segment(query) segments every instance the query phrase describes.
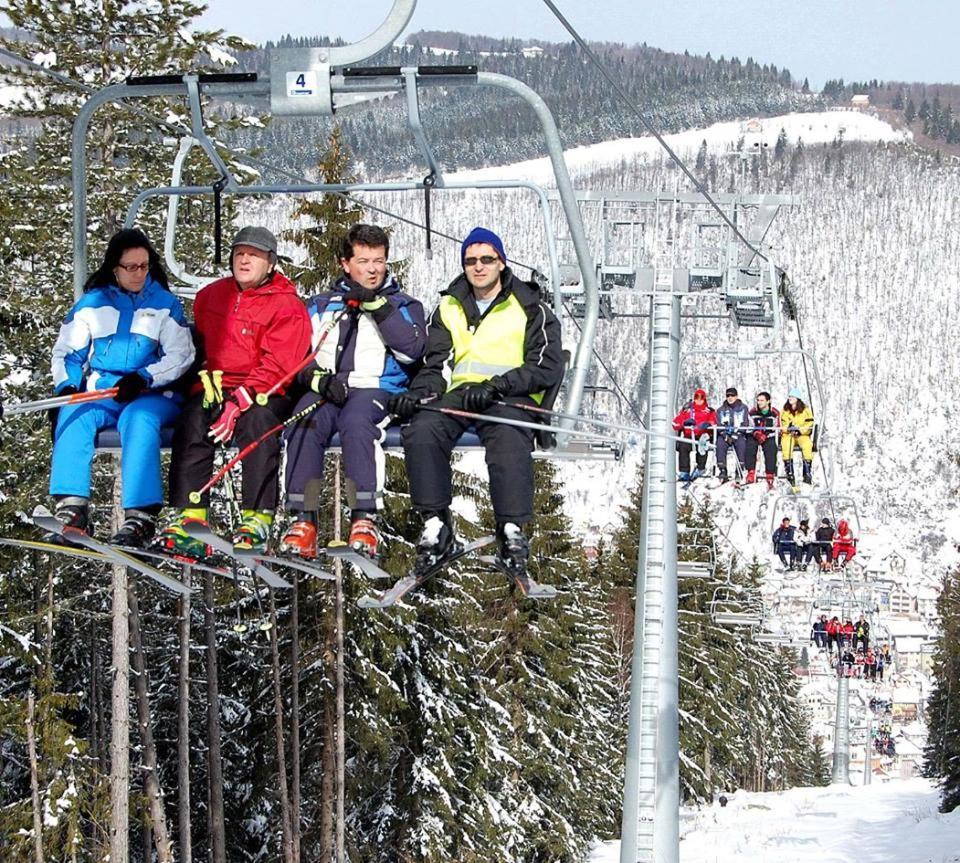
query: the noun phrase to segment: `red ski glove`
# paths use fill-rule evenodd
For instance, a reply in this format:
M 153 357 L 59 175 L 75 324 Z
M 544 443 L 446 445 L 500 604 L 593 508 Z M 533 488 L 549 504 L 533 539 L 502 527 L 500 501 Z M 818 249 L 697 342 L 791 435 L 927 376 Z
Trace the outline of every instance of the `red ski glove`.
M 229 399 L 225 400 L 223 409 L 219 417 L 211 426 L 208 435 L 216 443 L 228 443 L 233 437 L 236 424 L 241 414 L 253 405 L 254 399 L 245 388 L 239 387 Z

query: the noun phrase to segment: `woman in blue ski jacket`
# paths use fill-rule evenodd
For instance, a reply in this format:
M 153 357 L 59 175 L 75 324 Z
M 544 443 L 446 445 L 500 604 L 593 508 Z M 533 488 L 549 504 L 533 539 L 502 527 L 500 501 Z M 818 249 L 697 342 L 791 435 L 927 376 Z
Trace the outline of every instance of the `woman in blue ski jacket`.
M 88 531 L 91 468 L 97 431 L 116 426 L 121 439 L 124 522 L 111 541 L 122 545 L 143 546 L 152 538 L 163 499 L 160 459 L 160 429 L 179 414 L 181 397 L 165 389 L 190 368 L 196 352 L 180 300 L 171 292 L 159 256 L 141 230 L 124 228 L 110 239 L 101 266 L 89 277 L 82 296 L 66 316 L 53 350 L 52 371 L 56 395 L 117 387 L 116 397 L 62 408 L 56 422 L 50 484 L 58 518 L 66 524 Z

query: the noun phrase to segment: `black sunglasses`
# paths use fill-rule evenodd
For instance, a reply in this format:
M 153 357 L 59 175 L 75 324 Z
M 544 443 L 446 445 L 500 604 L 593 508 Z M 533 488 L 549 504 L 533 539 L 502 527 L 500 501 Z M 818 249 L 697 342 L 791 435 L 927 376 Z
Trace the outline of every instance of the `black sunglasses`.
M 498 256 L 484 255 L 477 257 L 475 256 L 463 258 L 463 263 L 464 267 L 475 266 L 478 261 L 485 266 L 491 265 L 500 260 Z

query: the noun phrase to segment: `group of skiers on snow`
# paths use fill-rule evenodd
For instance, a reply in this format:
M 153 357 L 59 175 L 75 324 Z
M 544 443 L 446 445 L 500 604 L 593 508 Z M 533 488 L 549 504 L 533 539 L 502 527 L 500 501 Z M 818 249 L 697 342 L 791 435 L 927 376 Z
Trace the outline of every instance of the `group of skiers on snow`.
M 815 562 L 821 571 L 830 571 L 837 568 L 843 568 L 856 554 L 857 539 L 853 535 L 847 520 L 840 519 L 835 530 L 828 518 L 823 518 L 815 531 L 811 532 L 808 519 L 801 519 L 798 526 L 792 525 L 790 517 L 784 517 L 772 536 L 774 550 L 786 571 L 806 570 L 811 562 Z
M 705 439 L 715 443 L 717 471 L 722 484 L 730 479 L 728 458 L 732 451 L 734 458 L 734 475 L 749 484 L 756 481 L 759 454 L 763 456 L 763 474 L 768 487 L 772 489 L 776 478 L 778 449 L 782 453 L 786 478 L 792 487 L 797 487 L 793 451 L 798 448 L 802 457 L 802 482 L 811 485 L 815 424 L 812 410 L 802 399 L 800 390 L 795 387 L 789 390 L 788 397 L 780 410 L 774 407 L 770 393 L 764 390 L 756 394 L 754 407 L 750 408 L 741 400 L 735 387 L 728 387 L 723 402 L 717 409 L 710 407 L 705 389 L 696 389 L 692 399 L 673 419 L 673 430 L 687 440 L 677 442 L 679 481 L 689 482 L 705 474 L 708 453 L 705 448 L 697 448 L 695 468 L 691 471 L 690 458 L 697 442 Z
M 90 473 L 97 431 L 115 426 L 121 438 L 124 521 L 112 542 L 141 548 L 154 540 L 163 500 L 160 457 L 162 426 L 174 425 L 168 501 L 177 511 L 158 539 L 166 548 L 198 557 L 206 548 L 185 529 L 190 521 L 208 521 L 209 493 L 195 494 L 211 477 L 217 444 L 252 448 L 242 463 L 242 520 L 233 540 L 237 549 L 265 550 L 279 503 L 278 476 L 286 442 L 285 506 L 296 519 L 281 541 L 281 549 L 310 558 L 316 555 L 324 453 L 339 432 L 351 511 L 350 546 L 373 558 L 381 550 L 377 515 L 383 504 L 385 427 L 400 419 L 412 502 L 424 521 L 417 561 L 439 560 L 454 546 L 450 455 L 461 433 L 472 425 L 485 448 L 501 563 L 512 570 L 525 567 L 529 549 L 523 528 L 533 517 L 533 430 L 494 422 L 499 418 L 530 420 L 524 409 L 539 405 L 545 392 L 558 385 L 563 373 L 560 325 L 535 288 L 511 273 L 501 238 L 485 228 L 474 228 L 461 245 L 462 270 L 442 294 L 428 324 L 422 304 L 404 291 L 388 266 L 389 238 L 379 226 L 353 225 L 339 250 L 342 273 L 328 289 L 303 303 L 294 284 L 278 269 L 277 240 L 267 228 L 248 226 L 238 231 L 230 250 L 231 274 L 206 286 L 195 297 L 192 328 L 151 243 L 139 229 L 123 229 L 109 241 L 103 260 L 63 323 L 53 351 L 52 370 L 56 394 L 117 387 L 116 397 L 63 408 L 56 420 L 50 488 L 61 522 L 89 531 Z M 294 416 L 282 439 L 269 431 Z M 450 414 L 450 408 L 481 416 Z

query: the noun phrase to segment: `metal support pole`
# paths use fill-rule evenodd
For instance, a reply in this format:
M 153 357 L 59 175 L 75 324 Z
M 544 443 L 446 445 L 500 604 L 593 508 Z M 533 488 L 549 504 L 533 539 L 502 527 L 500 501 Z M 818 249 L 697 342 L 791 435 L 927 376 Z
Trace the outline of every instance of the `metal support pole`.
M 842 675 L 838 679 L 834 740 L 834 748 L 831 784 L 849 784 L 849 678 Z
M 873 749 L 872 740 L 872 733 L 873 719 L 872 715 L 868 715 L 866 729 L 866 738 L 865 747 L 863 785 L 870 785 L 872 782 L 872 753 Z
M 676 863 L 679 856 L 679 765 L 676 522 L 676 478 L 672 440 L 652 436 L 647 438 L 639 559 L 636 586 L 637 593 L 620 859 L 621 863 L 644 861 Z M 653 295 L 649 387 L 649 429 L 672 438 L 671 420 L 677 385 L 680 331 L 680 298 L 665 290 Z

